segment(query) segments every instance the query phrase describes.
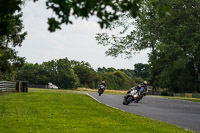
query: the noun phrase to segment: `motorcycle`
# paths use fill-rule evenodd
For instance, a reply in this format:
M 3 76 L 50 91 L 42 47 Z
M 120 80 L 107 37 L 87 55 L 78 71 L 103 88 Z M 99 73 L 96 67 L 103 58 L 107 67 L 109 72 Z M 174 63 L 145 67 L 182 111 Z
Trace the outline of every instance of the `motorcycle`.
M 103 93 L 105 89 L 105 86 L 104 85 L 100 85 L 98 89 L 99 96 L 101 96 Z
M 141 87 L 139 91 L 136 89 L 131 89 L 131 90 L 124 98 L 123 104 L 126 105 L 127 105 L 134 101 L 136 103 L 137 103 L 143 98 L 144 94 L 144 87 Z

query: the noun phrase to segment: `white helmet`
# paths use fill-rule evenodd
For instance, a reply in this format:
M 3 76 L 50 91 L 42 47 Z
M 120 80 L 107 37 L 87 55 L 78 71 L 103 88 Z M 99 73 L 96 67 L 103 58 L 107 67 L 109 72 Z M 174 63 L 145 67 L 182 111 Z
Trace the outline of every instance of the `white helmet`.
M 147 81 L 144 81 L 144 85 L 147 85 Z

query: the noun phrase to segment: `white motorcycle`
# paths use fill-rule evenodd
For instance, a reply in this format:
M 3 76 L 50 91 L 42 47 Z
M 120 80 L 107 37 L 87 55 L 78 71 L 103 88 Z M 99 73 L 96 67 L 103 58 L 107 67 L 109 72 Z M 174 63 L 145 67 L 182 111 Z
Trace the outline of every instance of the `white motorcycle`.
M 124 95 L 124 99 L 123 104 L 126 105 L 127 105 L 134 101 L 136 103 L 138 103 L 143 97 L 143 93 L 144 89 L 142 86 L 141 89 L 139 91 L 136 89 L 135 88 L 131 89 L 131 90 L 125 97 Z

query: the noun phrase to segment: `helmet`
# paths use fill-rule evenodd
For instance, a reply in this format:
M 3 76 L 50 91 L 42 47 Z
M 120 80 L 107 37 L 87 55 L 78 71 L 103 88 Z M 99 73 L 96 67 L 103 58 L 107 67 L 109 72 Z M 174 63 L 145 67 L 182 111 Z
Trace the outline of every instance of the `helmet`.
M 144 85 L 147 85 L 147 81 L 144 81 Z
M 102 81 L 102 83 L 105 83 L 105 81 Z

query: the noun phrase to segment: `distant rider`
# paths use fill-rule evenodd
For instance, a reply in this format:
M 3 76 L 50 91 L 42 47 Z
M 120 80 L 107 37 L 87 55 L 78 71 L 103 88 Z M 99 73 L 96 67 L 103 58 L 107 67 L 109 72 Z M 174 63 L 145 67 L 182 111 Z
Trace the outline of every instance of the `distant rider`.
M 104 90 L 105 90 L 107 86 L 105 82 L 106 81 L 102 81 L 99 85 L 98 87 L 99 89 L 102 84 L 104 86 Z

